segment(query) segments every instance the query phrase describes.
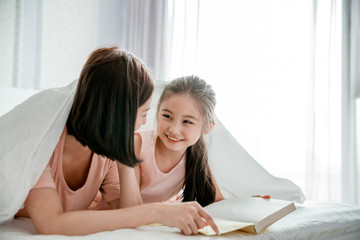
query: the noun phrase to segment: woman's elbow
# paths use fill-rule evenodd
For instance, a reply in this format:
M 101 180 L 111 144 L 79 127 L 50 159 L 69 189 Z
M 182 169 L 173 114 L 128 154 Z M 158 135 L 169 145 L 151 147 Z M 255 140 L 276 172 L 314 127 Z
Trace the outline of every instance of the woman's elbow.
M 35 227 L 37 233 L 41 235 L 68 235 L 65 233 L 61 232 L 60 228 L 59 228 L 61 224 L 55 221 L 47 220 L 46 222 L 40 223 L 34 223 Z

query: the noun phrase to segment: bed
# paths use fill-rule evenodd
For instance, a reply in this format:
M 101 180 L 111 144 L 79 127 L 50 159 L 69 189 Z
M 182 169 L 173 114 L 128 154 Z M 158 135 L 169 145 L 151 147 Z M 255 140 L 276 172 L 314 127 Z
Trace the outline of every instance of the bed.
M 66 87 L 41 91 L 24 102 L 18 105 L 35 92 L 10 88 L 0 88 L 0 120 L 0 157 L 0 214 L 0 239 L 72 239 L 194 239 L 262 239 L 266 240 L 277 239 L 360 239 L 360 207 L 355 205 L 331 202 L 311 202 L 305 201 L 305 197 L 301 189 L 291 181 L 273 176 L 254 160 L 226 129 L 218 118 L 214 129 L 206 138 L 209 149 L 209 161 L 214 175 L 226 198 L 237 196 L 263 195 L 268 194 L 274 198 L 293 201 L 297 204 L 297 210 L 284 217 L 269 227 L 262 233 L 256 235 L 238 231 L 219 236 L 208 237 L 203 235 L 189 236 L 182 235 L 178 229 L 161 226 L 143 226 L 132 229 L 121 229 L 114 231 L 102 232 L 85 236 L 65 236 L 53 235 L 49 236 L 37 235 L 31 220 L 22 218 L 12 219 L 13 215 L 21 205 L 26 195 L 26 189 L 30 189 L 40 175 L 47 162 L 36 160 L 47 157 L 39 154 L 45 141 L 47 147 L 56 144 L 56 137 L 58 133 L 57 129 L 61 129 L 66 118 L 60 116 L 66 116 L 72 101 L 76 80 Z M 25 111 L 26 124 L 31 124 L 34 120 L 41 126 L 51 132 L 52 139 L 38 138 L 43 135 L 38 128 L 20 137 L 26 139 L 37 137 L 37 141 L 23 141 L 17 146 L 23 149 L 32 149 L 32 171 L 24 172 L 19 176 L 13 176 L 14 167 L 5 163 L 4 153 L 11 148 L 18 156 L 17 166 L 28 163 L 29 159 L 22 161 L 23 154 L 7 143 L 16 140 L 17 135 L 24 132 L 9 128 L 9 124 L 18 121 Z M 154 127 L 154 118 L 157 100 L 165 82 L 157 82 L 151 108 L 149 112 L 148 123 L 142 128 L 146 129 Z M 9 190 L 9 181 L 19 178 L 14 187 L 25 189 L 25 193 L 15 194 Z M 57 120 L 43 122 L 47 119 L 52 119 L 55 115 Z M 16 106 L 11 112 L 7 112 Z M 37 144 L 36 146 L 28 144 Z
M 11 222 L 4 225 L 0 225 L 0 239 L 21 239 L 25 240 L 36 239 L 72 240 L 81 239 L 95 240 L 104 239 L 110 240 L 114 239 L 154 239 L 159 240 L 164 239 L 219 239 L 223 240 L 230 239 L 259 240 L 282 239 L 314 239 L 319 240 L 323 239 L 340 240 L 360 240 L 360 209 L 351 205 L 335 203 L 310 203 L 308 204 L 297 204 L 297 210 L 276 222 L 261 233 L 256 235 L 238 231 L 219 236 L 208 237 L 203 235 L 189 236 L 185 236 L 180 233 L 178 229 L 161 226 L 143 226 L 133 229 L 123 229 L 112 231 L 98 233 L 85 236 L 74 236 L 70 237 L 55 235 L 51 236 L 37 235 L 30 219 L 16 219 Z

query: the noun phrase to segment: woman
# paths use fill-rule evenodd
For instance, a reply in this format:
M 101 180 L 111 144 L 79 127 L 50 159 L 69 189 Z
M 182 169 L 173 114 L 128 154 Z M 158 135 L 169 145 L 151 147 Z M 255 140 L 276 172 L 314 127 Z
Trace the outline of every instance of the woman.
M 179 228 L 185 234 L 194 234 L 208 222 L 217 233 L 217 228 L 210 216 L 195 202 L 179 204 L 154 203 L 135 206 L 141 202 L 133 167 L 140 162 L 136 157 L 134 151 L 134 131 L 146 122 L 146 113 L 149 109 L 152 93 L 154 88 L 152 80 L 145 66 L 137 58 L 117 47 L 98 49 L 92 53 L 84 66 L 80 76 L 73 104 L 65 126 L 59 141 L 41 177 L 28 194 L 23 208 L 15 216 L 31 218 L 39 234 L 58 234 L 71 235 L 88 234 L 108 230 L 133 227 L 156 222 L 165 225 Z M 87 210 L 99 189 L 102 193 L 104 198 L 113 210 Z M 116 183 L 120 180 L 120 190 Z

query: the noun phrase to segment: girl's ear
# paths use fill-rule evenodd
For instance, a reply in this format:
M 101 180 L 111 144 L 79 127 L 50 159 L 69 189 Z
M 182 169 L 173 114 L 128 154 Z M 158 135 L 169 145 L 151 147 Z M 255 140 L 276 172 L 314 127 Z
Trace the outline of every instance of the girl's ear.
M 203 134 L 207 134 L 212 130 L 215 125 L 215 121 L 212 121 L 211 123 L 206 126 L 202 133 Z

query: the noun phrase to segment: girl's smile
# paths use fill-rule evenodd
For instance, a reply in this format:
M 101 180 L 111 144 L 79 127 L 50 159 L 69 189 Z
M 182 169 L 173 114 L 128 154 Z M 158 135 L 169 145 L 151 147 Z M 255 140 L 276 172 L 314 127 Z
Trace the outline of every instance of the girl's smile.
M 166 134 L 165 134 L 169 141 L 173 143 L 176 143 L 182 141 L 182 139 L 177 139 L 179 138 L 172 137 Z

